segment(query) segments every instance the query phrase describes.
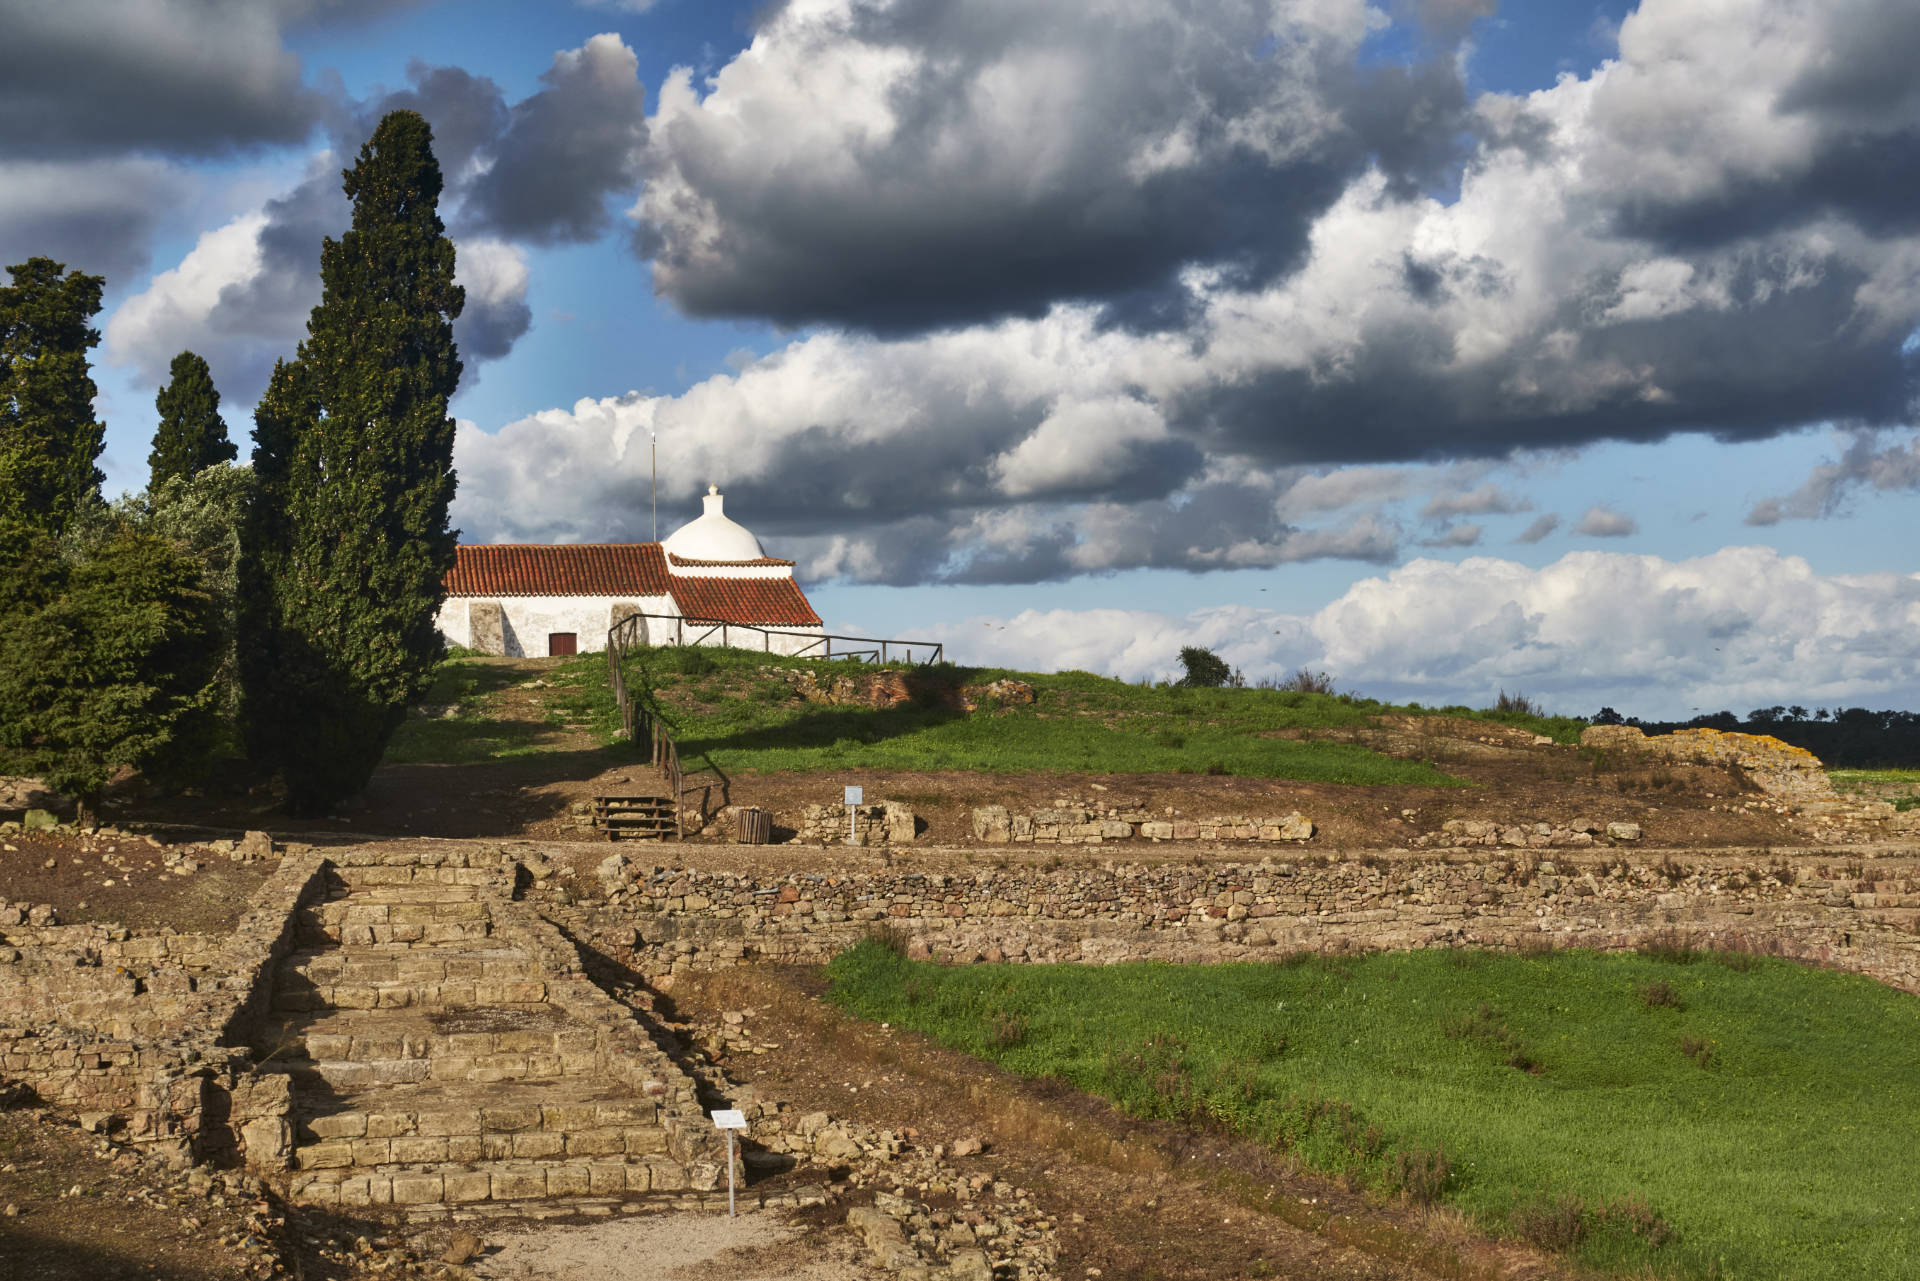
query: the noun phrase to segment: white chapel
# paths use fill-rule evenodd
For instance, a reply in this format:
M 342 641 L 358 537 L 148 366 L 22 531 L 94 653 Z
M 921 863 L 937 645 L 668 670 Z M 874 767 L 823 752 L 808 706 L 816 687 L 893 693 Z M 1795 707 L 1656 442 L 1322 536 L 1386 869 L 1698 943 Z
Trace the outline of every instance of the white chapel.
M 701 515 L 658 542 L 619 544 L 460 544 L 436 623 L 448 642 L 486 653 L 520 657 L 576 654 L 604 650 L 610 627 L 638 613 L 644 638 L 649 644 L 724 644 L 790 654 L 808 646 L 823 633 L 822 622 L 793 577 L 794 562 L 767 556 L 755 535 L 725 514 L 723 495 L 710 485 Z

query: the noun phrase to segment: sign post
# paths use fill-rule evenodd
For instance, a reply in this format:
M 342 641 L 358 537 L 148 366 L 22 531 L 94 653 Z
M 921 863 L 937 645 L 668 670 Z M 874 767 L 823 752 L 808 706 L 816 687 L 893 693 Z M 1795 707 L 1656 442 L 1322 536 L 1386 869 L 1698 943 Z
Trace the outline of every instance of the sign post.
M 863 802 L 863 787 L 850 785 L 845 787 L 845 802 L 849 815 L 849 836 L 848 841 L 849 845 L 857 844 L 857 809 Z
M 715 1127 L 725 1133 L 727 1140 L 727 1162 L 730 1217 L 737 1217 L 735 1208 L 734 1141 L 735 1131 L 744 1131 L 748 1126 L 742 1110 L 733 1109 L 714 1110 L 711 1115 Z

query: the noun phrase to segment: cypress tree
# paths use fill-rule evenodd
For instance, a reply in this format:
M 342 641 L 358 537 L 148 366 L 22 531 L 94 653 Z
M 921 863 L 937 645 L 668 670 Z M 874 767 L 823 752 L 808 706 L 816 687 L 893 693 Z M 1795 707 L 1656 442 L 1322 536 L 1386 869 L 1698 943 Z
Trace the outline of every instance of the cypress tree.
M 160 420 L 149 459 L 151 488 L 157 493 L 162 482 L 171 477 L 190 479 L 212 464 L 235 460 L 238 450 L 228 438 L 228 428 L 219 413 L 220 397 L 205 359 L 190 351 L 184 351 L 172 358 L 169 383 L 155 397 Z
M 363 788 L 410 703 L 424 687 L 443 650 L 434 620 L 456 543 L 446 519 L 453 490 L 454 423 L 446 411 L 461 371 L 451 333 L 465 296 L 454 282 L 454 250 L 436 210 L 442 182 L 426 120 L 410 111 L 396 111 L 383 118 L 343 181 L 354 208 L 350 230 L 322 245 L 322 293 L 294 362 L 279 365 L 256 415 L 257 496 L 249 523 L 249 654 L 245 662 L 253 754 L 279 767 L 294 811 L 316 811 Z
M 51 535 L 43 533 L 11 543 L 0 540 L 0 595 L 13 603 L 0 617 L 0 760 L 80 799 L 84 822 L 110 779 L 124 765 L 166 774 L 203 757 L 211 741 L 213 684 L 219 659 L 219 625 L 213 600 L 204 589 L 202 569 L 191 552 L 165 537 L 116 520 L 75 564 L 65 563 Z
M 64 265 L 41 256 L 9 268 L 12 284 L 0 288 L 0 525 L 59 533 L 84 505 L 97 502 L 102 475 L 94 464 L 104 445 L 104 426 L 92 415 L 95 387 L 89 375 L 88 354 L 101 337 L 88 323 L 99 310 L 104 279 L 75 271 L 66 274 Z

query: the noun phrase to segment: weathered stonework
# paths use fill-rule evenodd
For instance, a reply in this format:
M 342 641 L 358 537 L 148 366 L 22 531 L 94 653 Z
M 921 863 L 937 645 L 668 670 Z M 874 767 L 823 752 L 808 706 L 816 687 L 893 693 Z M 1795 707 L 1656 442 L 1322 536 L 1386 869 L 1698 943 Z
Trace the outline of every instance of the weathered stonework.
M 1258 958 L 1274 949 L 1388 949 L 1436 946 L 1627 948 L 1668 932 L 1753 946 L 1869 974 L 1894 986 L 1920 992 L 1920 864 L 1913 855 L 1849 875 L 1763 856 L 1720 856 L 1698 863 L 1690 851 L 1625 854 L 1625 845 L 1599 858 L 1461 847 L 1365 860 L 1045 868 L 1030 866 L 929 873 L 895 869 L 845 875 L 799 872 L 752 875 L 666 867 L 634 879 L 600 903 L 565 903 L 536 890 L 532 901 L 576 936 L 655 979 L 748 962 L 820 963 L 883 924 L 905 932 L 916 954 L 954 960 L 1210 962 Z
M 915 839 L 916 821 L 912 809 L 903 802 L 885 801 L 855 807 L 851 824 L 845 803 L 810 805 L 805 808 L 795 839 L 805 843 L 828 844 L 846 842 L 861 846 L 900 845 L 911 843 Z
M 1746 777 L 1757 789 L 1771 796 L 1799 799 L 1832 797 L 1835 792 L 1820 760 L 1811 752 L 1770 736 L 1692 728 L 1650 738 L 1638 727 L 1594 725 L 1582 731 L 1581 746 L 1605 750 L 1622 750 L 1676 762 L 1730 768 Z
M 972 831 L 975 839 L 991 844 L 1095 844 L 1138 837 L 1151 841 L 1307 841 L 1315 834 L 1312 822 L 1296 811 L 1284 816 L 1184 818 L 1177 816 L 1156 817 L 1143 807 L 1097 810 L 1069 807 L 1042 808 L 1025 813 L 1010 813 L 1006 806 L 990 805 L 972 810 Z

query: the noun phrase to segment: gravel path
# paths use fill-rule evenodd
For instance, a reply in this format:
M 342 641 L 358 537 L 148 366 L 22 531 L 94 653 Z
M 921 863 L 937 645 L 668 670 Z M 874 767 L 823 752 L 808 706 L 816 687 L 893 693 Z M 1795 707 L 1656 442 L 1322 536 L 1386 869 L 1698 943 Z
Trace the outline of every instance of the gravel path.
M 856 1265 L 852 1240 L 836 1245 L 831 1257 L 820 1257 L 817 1250 L 807 1247 L 808 1258 L 798 1257 L 797 1230 L 781 1224 L 770 1214 L 752 1211 L 731 1219 L 723 1214 L 649 1214 L 584 1225 L 536 1225 L 496 1243 L 501 1247 L 473 1263 L 475 1275 L 489 1281 L 723 1281 L 862 1281 L 877 1274 Z

